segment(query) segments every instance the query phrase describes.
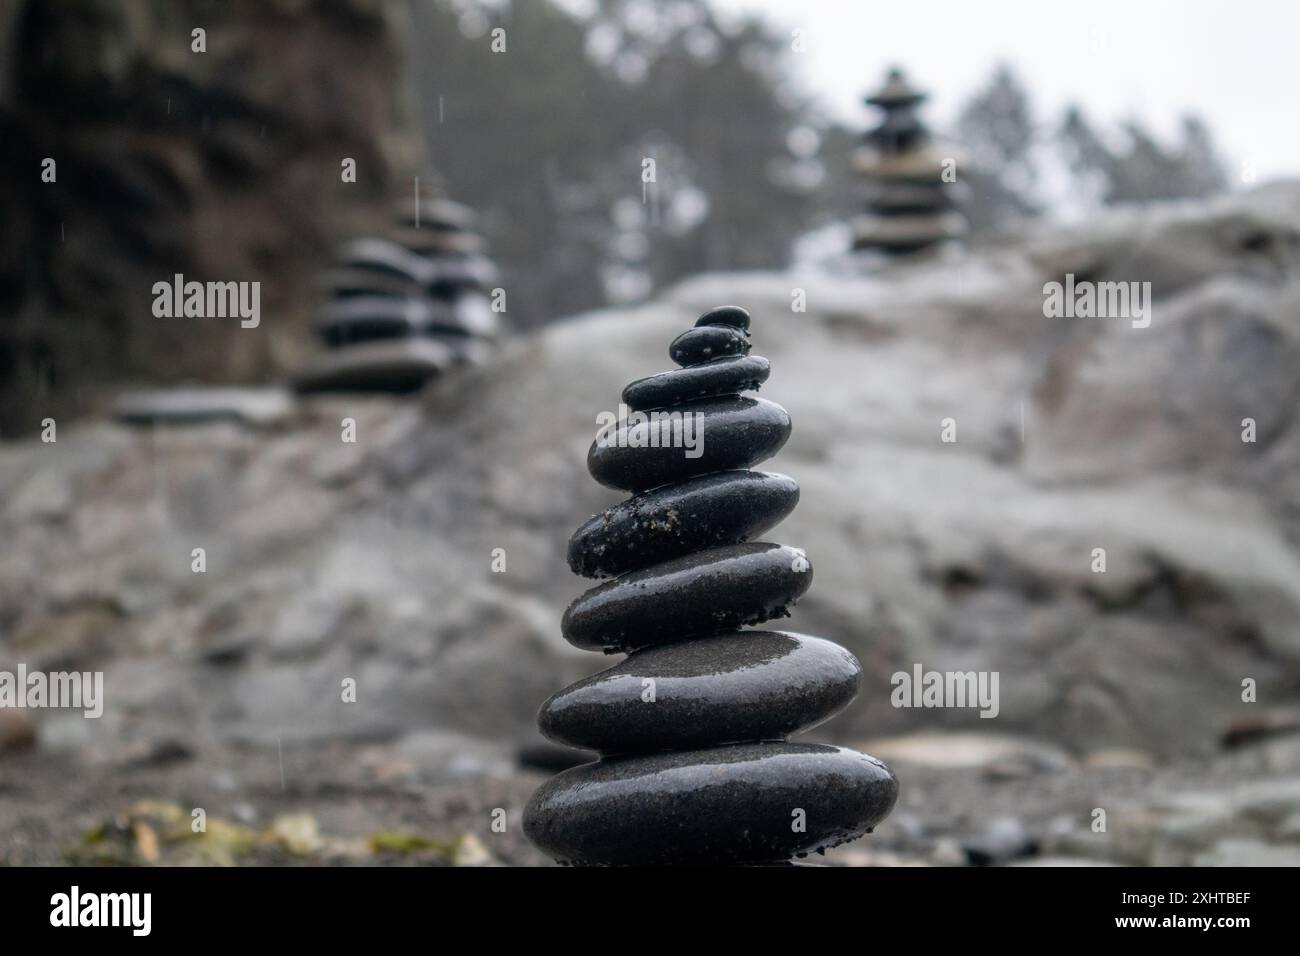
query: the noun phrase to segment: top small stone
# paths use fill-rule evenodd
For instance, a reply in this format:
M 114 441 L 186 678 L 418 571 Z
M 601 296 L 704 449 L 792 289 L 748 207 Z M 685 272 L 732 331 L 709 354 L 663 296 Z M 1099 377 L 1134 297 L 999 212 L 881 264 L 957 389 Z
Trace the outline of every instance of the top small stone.
M 709 310 L 696 321 L 695 326 L 724 325 L 746 330 L 750 328 L 750 314 L 744 309 L 737 306 L 722 306 Z
M 927 99 L 927 95 L 912 87 L 900 69 L 892 67 L 887 74 L 885 83 L 881 89 L 865 98 L 867 104 L 876 106 L 887 110 L 916 105 Z

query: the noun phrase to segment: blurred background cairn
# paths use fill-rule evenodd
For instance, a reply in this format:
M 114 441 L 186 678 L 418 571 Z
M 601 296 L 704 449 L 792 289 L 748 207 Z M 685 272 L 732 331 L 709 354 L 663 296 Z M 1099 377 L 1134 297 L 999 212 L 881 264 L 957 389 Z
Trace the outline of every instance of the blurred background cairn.
M 395 204 L 396 223 L 387 236 L 351 240 L 339 250 L 337 266 L 326 276 L 329 297 L 316 329 L 330 350 L 309 364 L 293 381 L 299 392 L 342 391 L 408 392 L 419 388 L 430 378 L 458 363 L 482 361 L 501 329 L 489 297 L 498 277 L 495 267 L 483 254 L 485 242 L 475 231 L 475 217 L 470 209 L 425 190 Z
M 853 222 L 853 249 L 858 250 L 879 250 L 888 254 L 903 254 L 917 251 L 965 234 L 965 220 L 951 211 L 965 185 L 957 177 L 958 158 L 952 150 L 944 153 L 933 144 L 930 133 L 919 117 L 918 108 L 927 96 L 913 88 L 899 69 L 891 68 L 881 89 L 865 97 L 865 103 L 877 107 L 884 114 L 879 124 L 864 136 L 864 144 L 854 159 L 866 182 L 866 203 L 869 213 Z

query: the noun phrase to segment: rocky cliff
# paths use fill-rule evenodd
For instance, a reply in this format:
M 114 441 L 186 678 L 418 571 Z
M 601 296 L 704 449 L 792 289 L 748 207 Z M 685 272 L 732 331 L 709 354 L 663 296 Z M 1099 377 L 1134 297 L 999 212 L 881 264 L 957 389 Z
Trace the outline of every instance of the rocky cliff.
M 405 193 L 419 168 L 419 144 L 402 46 L 410 29 L 403 4 L 356 0 L 314 5 L 288 0 L 213 2 L 206 0 L 130 3 L 90 0 L 57 8 L 35 0 L 13 0 L 0 6 L 0 195 L 5 221 L 0 247 L 0 436 L 32 434 L 43 417 L 83 415 L 101 405 L 104 390 L 142 376 L 181 381 L 253 382 L 289 369 L 305 350 L 314 276 L 334 242 L 386 221 L 392 195 Z M 227 336 L 221 321 L 159 322 L 152 309 L 154 284 L 180 273 L 193 281 L 260 282 L 260 306 L 275 331 L 261 336 Z M 355 161 L 356 177 L 344 182 L 344 158 Z

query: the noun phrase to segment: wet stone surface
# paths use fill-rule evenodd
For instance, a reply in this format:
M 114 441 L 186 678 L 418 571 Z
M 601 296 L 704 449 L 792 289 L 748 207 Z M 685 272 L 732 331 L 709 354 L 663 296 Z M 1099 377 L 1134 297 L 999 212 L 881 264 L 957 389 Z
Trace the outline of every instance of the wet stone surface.
M 751 324 L 750 314 L 743 308 L 732 305 L 727 305 L 714 308 L 703 314 L 695 323 L 696 327 L 701 327 L 715 325 L 724 325 L 747 331 Z
M 897 798 L 898 782 L 888 767 L 872 757 L 834 746 L 766 742 L 644 756 L 608 758 L 565 771 L 541 786 L 525 809 L 525 834 L 558 862 L 578 864 L 646 865 L 692 863 L 729 864 L 781 863 L 795 856 L 834 846 L 864 835 L 889 813 Z M 791 824 L 802 811 L 803 832 Z
M 731 326 L 721 325 L 712 325 L 693 328 L 679 335 L 669 346 L 669 356 L 677 365 L 690 366 L 728 356 L 748 354 L 751 347 L 747 333 Z
M 769 377 L 769 364 L 767 359 L 757 356 L 732 356 L 680 369 L 660 373 L 629 384 L 622 393 L 622 401 L 632 409 L 651 409 L 674 405 L 687 401 L 756 389 Z
M 735 742 L 773 740 L 814 726 L 846 706 L 857 692 L 862 670 L 852 654 L 827 640 L 783 632 L 745 631 L 648 649 L 632 654 L 627 660 L 559 692 L 543 705 L 538 721 L 543 734 L 557 742 L 606 753 L 645 752 L 694 748 Z
M 625 650 L 721 632 L 787 615 L 789 607 L 809 588 L 813 568 L 802 551 L 786 546 L 764 543 L 752 543 L 709 549 L 633 572 L 585 592 L 568 607 L 562 622 L 562 633 L 569 642 L 585 649 Z
M 776 455 L 791 433 L 790 415 L 780 406 L 764 399 L 732 396 L 682 404 L 664 412 L 638 412 L 639 421 L 625 420 L 596 438 L 588 452 L 588 471 L 600 483 L 612 488 L 639 491 L 717 471 L 749 467 Z
M 573 572 L 588 577 L 612 576 L 711 547 L 741 543 L 759 536 L 783 520 L 796 506 L 800 491 L 794 480 L 784 475 L 754 471 L 730 471 L 702 476 L 634 496 L 591 518 L 576 531 L 569 542 L 568 561 Z

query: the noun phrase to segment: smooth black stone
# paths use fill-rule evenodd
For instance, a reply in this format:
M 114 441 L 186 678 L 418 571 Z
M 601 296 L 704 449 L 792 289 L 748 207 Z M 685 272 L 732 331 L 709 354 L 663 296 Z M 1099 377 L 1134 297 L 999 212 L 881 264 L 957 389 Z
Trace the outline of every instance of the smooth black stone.
M 632 382 L 623 390 L 622 401 L 632 409 L 646 409 L 663 408 L 694 400 L 756 389 L 767 379 L 770 371 L 768 360 L 760 356 L 732 356 L 689 367 L 664 372 Z
M 749 329 L 751 322 L 749 313 L 744 308 L 728 305 L 714 308 L 702 315 L 694 324 L 698 327 L 712 325 L 726 325 L 745 330 Z
M 402 393 L 419 389 L 429 380 L 454 364 L 455 354 L 446 344 L 422 338 L 403 338 L 353 344 L 326 351 L 295 377 L 294 388 L 300 392 L 379 392 Z
M 424 284 L 429 267 L 427 259 L 390 240 L 378 238 L 361 238 L 346 242 L 339 250 L 338 260 L 347 267 L 369 270 L 384 275 L 395 276 Z
M 870 189 L 865 198 L 868 206 L 880 214 L 925 214 L 939 212 L 952 205 L 952 194 L 946 191 L 943 183 L 919 184 L 900 182 L 880 182 Z
M 673 340 L 669 348 L 669 357 L 680 366 L 689 366 L 732 355 L 742 355 L 748 353 L 751 347 L 746 331 L 726 325 L 710 325 L 690 329 Z
M 424 289 L 416 279 L 401 275 L 358 266 L 343 266 L 328 270 L 320 284 L 334 300 L 346 300 L 351 298 L 384 296 L 400 300 L 425 296 Z
M 424 283 L 430 294 L 436 297 L 453 298 L 464 289 L 488 290 L 498 279 L 498 272 L 492 261 L 480 255 L 458 257 L 440 256 L 424 260 L 427 264 L 423 275 Z
M 741 631 L 735 633 L 642 650 L 617 665 L 558 692 L 541 707 L 538 722 L 543 734 L 556 742 L 603 753 L 641 753 L 698 748 L 745 741 L 775 740 L 817 725 L 846 706 L 854 698 L 861 678 L 861 667 L 851 652 L 827 640 L 785 632 Z M 647 680 L 652 680 L 653 696 L 647 697 Z
M 887 816 L 897 799 L 898 783 L 891 770 L 876 758 L 841 748 L 811 744 L 771 743 L 739 745 L 638 757 L 607 758 L 563 772 L 544 784 L 526 805 L 523 821 L 525 836 L 561 863 L 631 865 L 780 863 L 794 856 L 842 844 L 865 834 Z M 804 833 L 791 825 L 803 810 Z
M 377 295 L 343 298 L 327 303 L 322 310 L 322 318 L 317 325 L 318 332 L 327 343 L 334 346 L 415 335 L 422 331 L 429 319 L 430 308 L 423 299 L 414 297 L 402 298 Z
M 568 607 L 562 620 L 562 633 L 569 642 L 581 648 L 617 651 L 677 642 L 692 637 L 714 634 L 788 615 L 788 608 L 809 588 L 813 569 L 803 552 L 785 545 L 750 543 L 710 549 L 630 573 L 585 592 Z
M 791 513 L 800 498 L 797 482 L 784 475 L 755 471 L 731 471 L 701 476 L 634 496 L 589 519 L 570 537 L 567 560 L 573 572 L 588 577 L 605 577 L 627 572 L 704 549 L 749 541 L 769 530 Z
M 426 257 L 480 255 L 486 251 L 487 243 L 482 237 L 474 233 L 461 230 L 429 227 L 423 220 L 418 228 L 409 221 L 389 231 L 390 237 L 412 251 Z
M 921 144 L 929 139 L 928 132 L 914 109 L 904 108 L 888 113 L 877 127 L 867 134 L 864 138 L 867 143 L 883 150 L 898 152 Z
M 365 238 L 350 241 L 340 249 L 339 259 L 349 272 L 368 271 L 376 276 L 376 282 L 400 279 L 414 282 L 434 295 L 448 295 L 465 288 L 491 288 L 498 279 L 499 273 L 491 260 L 480 254 L 425 256 L 388 239 Z
M 728 396 L 683 404 L 669 411 L 641 412 L 636 414 L 657 417 L 657 422 L 629 423 L 628 419 L 602 433 L 592 444 L 587 457 L 588 470 L 599 483 L 618 489 L 639 491 L 713 472 L 750 467 L 776 454 L 788 439 L 792 425 L 785 408 L 764 399 Z M 683 426 L 682 416 L 700 414 L 702 419 L 692 419 L 695 450 L 683 447 L 682 438 L 688 432 L 673 430 L 672 425 Z M 657 440 L 661 447 L 628 447 L 628 439 L 647 443 Z
M 478 216 L 471 208 L 455 201 L 439 198 L 420 197 L 417 201 L 419 211 L 410 199 L 404 198 L 395 203 L 394 210 L 399 220 L 413 225 L 418 220 L 421 227 L 436 231 L 469 231 L 477 228 Z

